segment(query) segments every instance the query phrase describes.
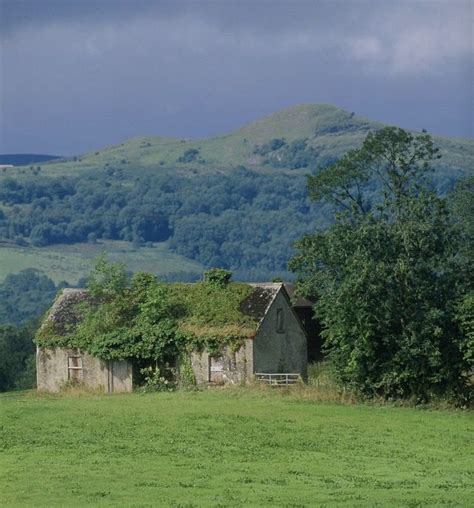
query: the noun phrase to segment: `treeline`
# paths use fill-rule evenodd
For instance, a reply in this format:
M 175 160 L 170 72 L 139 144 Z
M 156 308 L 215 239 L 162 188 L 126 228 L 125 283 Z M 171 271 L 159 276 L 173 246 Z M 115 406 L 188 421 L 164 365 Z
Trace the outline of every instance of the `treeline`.
M 67 282 L 57 285 L 48 277 L 40 271 L 32 269 L 28 269 L 15 274 L 8 275 L 0 284 L 0 392 L 18 389 L 24 389 L 33 387 L 35 382 L 35 347 L 33 341 L 40 318 L 51 305 L 60 287 L 67 286 Z
M 31 269 L 27 269 L 15 274 L 9 274 L 0 284 L 0 324 L 7 324 L 24 325 L 37 319 L 46 311 L 53 301 L 58 290 L 62 287 L 67 287 L 69 283 L 65 282 L 57 285 L 52 280 L 39 270 Z
M 25 177 L 21 179 L 6 178 L 0 182 L 0 202 L 7 207 L 0 214 L 0 237 L 21 244 L 44 246 L 57 243 L 94 242 L 98 239 L 123 240 L 133 242 L 137 245 L 168 240 L 173 250 L 207 266 L 219 266 L 236 270 L 275 272 L 285 270 L 293 241 L 309 228 L 326 225 L 328 221 L 323 208 L 311 209 L 306 193 L 306 179 L 301 175 L 276 174 L 269 176 L 240 167 L 225 173 L 210 173 L 202 175 L 186 174 L 179 175 L 170 170 L 157 172 L 143 169 L 123 170 L 107 169 L 89 172 L 78 177 Z
M 287 275 L 286 265 L 293 252 L 292 243 L 306 232 L 328 226 L 333 220 L 328 207 L 323 204 L 309 204 L 304 172 L 315 174 L 316 161 L 321 169 L 336 159 L 322 160 L 306 139 L 289 142 L 282 138 L 276 138 L 263 145 L 255 147 L 255 153 L 264 158 L 263 164 L 275 168 L 271 173 L 260 173 L 241 166 L 232 170 L 207 172 L 202 169 L 190 168 L 185 171 L 162 167 L 152 169 L 139 167 L 116 168 L 109 166 L 75 175 L 53 177 L 28 173 L 0 178 L 0 238 L 21 245 L 45 246 L 60 243 L 94 242 L 100 239 L 125 240 L 138 246 L 149 243 L 168 241 L 172 250 L 208 267 L 219 266 L 232 270 L 237 278 L 260 279 L 275 275 Z M 443 170 L 435 173 L 433 178 L 439 193 L 446 194 L 456 184 L 456 175 L 449 175 Z M 379 188 L 375 182 L 365 188 L 368 201 L 377 195 Z M 303 171 L 279 172 L 278 167 L 303 168 Z

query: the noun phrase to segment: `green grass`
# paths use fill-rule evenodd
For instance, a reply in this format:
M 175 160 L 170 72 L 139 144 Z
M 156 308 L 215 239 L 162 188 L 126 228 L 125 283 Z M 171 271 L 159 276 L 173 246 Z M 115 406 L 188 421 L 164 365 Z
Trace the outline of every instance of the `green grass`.
M 134 248 L 131 243 L 119 241 L 101 241 L 96 244 L 88 244 L 54 245 L 42 248 L 13 246 L 9 244 L 0 244 L 0 280 L 10 273 L 16 273 L 27 268 L 36 268 L 42 270 L 57 283 L 64 280 L 71 284 L 75 283 L 82 277 L 88 275 L 98 255 L 104 251 L 108 252 L 110 261 L 125 263 L 130 271 L 147 271 L 164 276 L 174 272 L 191 272 L 200 273 L 204 270 L 200 264 L 170 251 L 166 243 L 157 244 L 153 247 Z
M 473 478 L 473 415 L 460 412 L 357 405 L 341 405 L 304 400 L 298 396 L 273 392 L 241 389 L 223 389 L 203 392 L 117 395 L 113 396 L 83 395 L 42 396 L 31 393 L 10 393 L 0 396 L 0 505 L 5 506 L 297 506 L 472 506 Z

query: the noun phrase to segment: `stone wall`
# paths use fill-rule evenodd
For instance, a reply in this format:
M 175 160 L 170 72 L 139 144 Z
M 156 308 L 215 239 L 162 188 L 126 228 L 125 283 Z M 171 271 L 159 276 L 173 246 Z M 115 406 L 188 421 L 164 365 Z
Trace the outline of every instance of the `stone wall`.
M 307 365 L 307 337 L 300 324 L 284 293 L 280 290 L 261 324 L 253 344 L 254 352 L 254 373 L 298 373 L 306 379 Z
M 228 347 L 224 348 L 220 355 L 212 357 L 206 352 L 191 354 L 191 364 L 197 384 L 205 384 L 211 381 L 217 384 L 222 383 L 231 383 L 236 384 L 252 380 L 253 374 L 253 339 L 246 339 L 240 349 L 235 352 Z
M 106 393 L 119 392 L 132 392 L 132 365 L 125 361 L 119 361 L 109 362 L 98 359 L 77 349 L 46 349 L 38 348 L 36 360 L 37 370 L 37 387 L 39 391 L 59 392 L 71 379 L 89 389 L 99 390 Z M 79 358 L 81 369 L 77 369 L 76 374 L 70 369 L 69 358 Z

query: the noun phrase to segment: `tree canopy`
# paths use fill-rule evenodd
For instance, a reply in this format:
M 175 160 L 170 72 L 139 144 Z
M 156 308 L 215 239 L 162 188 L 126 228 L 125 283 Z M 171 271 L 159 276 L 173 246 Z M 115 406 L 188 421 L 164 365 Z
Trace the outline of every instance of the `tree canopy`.
M 448 396 L 465 403 L 471 395 L 470 375 L 473 365 L 466 348 L 467 340 L 459 326 L 457 311 L 459 302 L 469 290 L 471 284 L 459 253 L 462 237 L 449 211 L 446 200 L 438 196 L 427 180 L 431 160 L 439 156 L 428 133 L 414 135 L 397 128 L 386 128 L 368 135 L 361 148 L 351 151 L 338 162 L 308 179 L 309 194 L 314 201 L 330 203 L 334 208 L 335 224 L 326 230 L 303 236 L 296 244 L 299 253 L 290 261 L 290 268 L 298 274 L 300 292 L 317 300 L 315 311 L 324 328 L 325 347 L 341 383 L 369 396 L 379 395 L 389 398 L 414 398 L 425 401 L 434 396 Z M 381 194 L 368 196 L 367 189 L 376 184 L 381 186 Z

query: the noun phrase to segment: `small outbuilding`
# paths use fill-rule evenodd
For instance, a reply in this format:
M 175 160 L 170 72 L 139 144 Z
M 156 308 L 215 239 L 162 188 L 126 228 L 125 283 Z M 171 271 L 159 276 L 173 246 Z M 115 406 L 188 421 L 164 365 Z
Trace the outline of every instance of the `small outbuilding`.
M 197 384 L 243 383 L 253 380 L 256 373 L 291 373 L 306 377 L 308 358 L 308 344 L 306 331 L 291 302 L 288 292 L 283 283 L 240 284 L 232 283 L 222 291 L 222 296 L 214 289 L 207 305 L 196 305 L 197 296 L 202 297 L 202 283 L 192 284 L 174 284 L 170 286 L 173 300 L 182 310 L 182 315 L 178 319 L 178 325 L 185 332 L 198 336 L 227 337 L 232 336 L 235 340 L 230 344 L 225 343 L 216 351 L 195 351 L 190 354 L 191 365 Z M 104 361 L 78 349 L 65 347 L 37 348 L 37 385 L 39 390 L 56 392 L 69 383 L 82 383 L 85 387 L 109 393 L 132 391 L 134 383 L 134 364 L 129 361 Z M 64 337 L 71 333 L 81 317 L 80 306 L 81 302 L 91 302 L 87 290 L 77 289 L 64 289 L 53 305 L 44 323 L 58 337 Z M 243 295 L 241 300 L 235 298 L 236 295 Z M 223 309 L 214 309 L 220 305 Z
M 81 384 L 87 388 L 108 393 L 132 391 L 132 364 L 127 361 L 110 361 L 102 360 L 76 348 L 37 348 L 36 356 L 37 384 L 38 391 L 57 392 L 69 384 Z M 65 288 L 61 293 L 52 306 L 42 326 L 48 326 L 51 332 L 58 337 L 63 337 L 72 331 L 80 318 L 80 304 L 90 300 L 88 290 Z

